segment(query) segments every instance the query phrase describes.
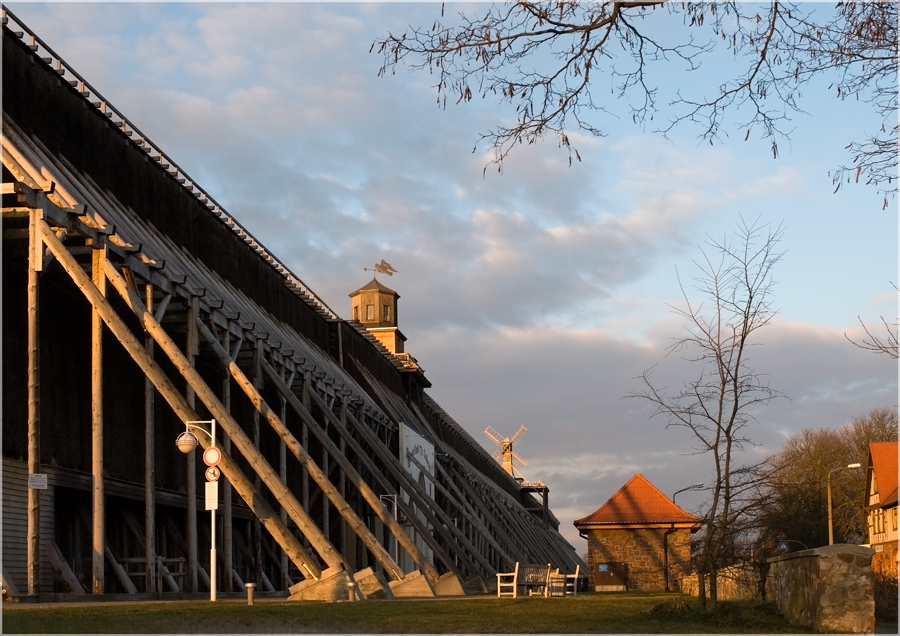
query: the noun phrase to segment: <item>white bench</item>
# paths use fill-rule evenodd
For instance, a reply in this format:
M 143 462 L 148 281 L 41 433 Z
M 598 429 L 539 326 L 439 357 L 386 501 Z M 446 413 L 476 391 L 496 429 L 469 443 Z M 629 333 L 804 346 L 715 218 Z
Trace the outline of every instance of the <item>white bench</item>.
M 522 587 L 529 595 L 538 594 L 547 595 L 551 564 L 521 564 L 517 562 L 513 572 L 503 573 L 497 573 L 497 597 L 510 596 L 517 599 L 518 593 L 518 588 Z

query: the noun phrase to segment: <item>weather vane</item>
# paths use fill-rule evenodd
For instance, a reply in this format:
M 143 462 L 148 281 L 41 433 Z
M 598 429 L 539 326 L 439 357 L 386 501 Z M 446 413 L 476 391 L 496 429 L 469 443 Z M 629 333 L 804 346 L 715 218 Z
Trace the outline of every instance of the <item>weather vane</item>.
M 364 271 L 373 271 L 391 276 L 398 271 L 383 259 L 380 262 L 374 265 L 374 270 L 369 268 L 364 268 Z

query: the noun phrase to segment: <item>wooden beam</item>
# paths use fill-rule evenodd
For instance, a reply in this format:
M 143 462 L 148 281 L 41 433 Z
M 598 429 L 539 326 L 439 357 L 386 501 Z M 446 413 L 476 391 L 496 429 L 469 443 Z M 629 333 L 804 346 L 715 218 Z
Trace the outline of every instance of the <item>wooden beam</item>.
M 287 507 L 291 518 L 313 545 L 330 567 L 347 567 L 343 559 L 299 505 L 295 497 L 280 480 L 271 465 L 255 448 L 252 441 L 186 358 L 162 327 L 143 306 L 140 298 L 132 291 L 112 264 L 107 260 L 106 267 L 107 277 L 181 375 L 192 388 L 213 416 L 229 436 L 232 442 L 248 461 L 255 472 L 279 502 Z M 256 515 L 264 523 L 286 530 L 269 506 L 265 504 L 271 518 L 260 514 Z M 211 441 L 206 431 L 195 431 L 195 435 L 205 448 Z M 185 404 L 194 419 L 198 419 L 196 412 Z M 297 567 L 308 567 L 305 559 L 302 566 L 299 562 Z M 233 480 L 232 485 L 238 488 L 239 483 Z M 310 576 L 318 580 L 319 573 Z M 274 535 L 271 528 L 267 524 L 267 528 Z M 254 494 L 258 490 L 251 487 Z
M 47 543 L 46 554 L 51 565 L 57 574 L 66 584 L 70 589 L 73 594 L 80 595 L 85 594 L 81 584 L 75 576 L 55 542 L 51 540 Z
M 145 591 L 152 593 L 156 593 L 156 576 L 154 576 L 154 567 L 156 562 L 155 517 L 155 393 L 152 381 L 145 375 L 144 388 L 144 444 L 145 448 L 144 467 L 145 533 L 144 541 L 146 578 L 145 585 Z M 151 312 L 153 308 L 153 284 L 148 282 L 145 286 L 145 304 Z M 153 339 L 145 332 L 144 344 L 147 355 L 152 359 L 154 354 Z
M 104 554 L 106 559 L 120 583 L 128 594 L 137 594 L 137 589 L 125 570 L 115 557 L 107 542 L 104 547 Z
M 452 521 L 438 506 L 434 505 L 426 491 L 421 487 L 401 465 L 399 459 L 390 453 L 383 452 L 382 461 L 391 465 L 398 476 L 409 485 L 408 493 L 413 500 L 421 509 L 432 510 L 434 515 L 448 530 L 466 551 L 470 558 L 476 562 L 483 570 L 482 574 L 489 578 L 495 575 L 497 570 L 491 565 L 452 522 Z M 384 446 L 383 442 L 373 434 L 371 430 L 359 421 L 348 412 L 348 418 L 352 425 L 366 437 L 373 449 Z M 379 394 L 379 388 L 373 382 L 372 387 Z M 322 400 L 312 392 L 313 399 L 317 401 Z M 451 538 L 450 543 L 455 543 Z M 382 399 L 382 403 L 388 400 Z
M 186 458 L 186 486 L 187 498 L 186 521 L 187 547 L 186 552 L 188 571 L 188 591 L 193 592 L 199 592 L 199 567 L 197 521 L 197 467 L 196 453 L 187 453 Z M 198 300 L 196 296 L 192 296 L 188 299 L 185 325 L 186 333 L 186 347 L 185 357 L 192 369 L 198 350 L 198 340 L 195 326 L 198 313 L 197 308 Z M 188 383 L 185 390 L 187 401 L 192 408 L 196 408 L 196 398 L 194 388 Z M 259 487 L 258 481 L 255 485 L 258 491 Z
M 28 280 L 27 284 L 28 378 L 28 474 L 36 474 L 40 472 L 40 340 L 39 264 L 43 260 L 41 252 L 42 238 L 40 228 L 43 223 L 41 209 L 33 209 L 30 218 Z M 29 596 L 40 594 L 40 490 L 29 488 L 27 500 L 27 583 Z
M 382 441 L 368 427 L 360 423 L 348 410 L 347 419 L 363 437 L 385 466 L 403 487 L 412 501 L 431 521 L 434 531 L 442 535 L 449 549 L 454 550 L 472 573 L 477 573 L 479 568 L 475 561 L 487 569 L 491 575 L 496 572 L 459 530 L 454 527 L 451 521 L 440 508 L 434 506 L 426 492 L 421 487 L 401 465 L 398 458 L 394 456 Z M 342 427 L 339 419 L 329 410 L 321 397 L 314 391 L 310 391 L 309 395 L 316 404 L 337 427 Z M 454 538 L 460 540 L 458 545 Z
M 92 594 L 105 594 L 105 521 L 104 459 L 103 455 L 104 439 L 103 404 L 103 321 L 95 308 L 91 311 L 91 396 L 92 452 Z M 98 236 L 91 257 L 92 282 L 102 296 L 106 297 L 106 278 L 103 271 L 103 264 L 106 259 L 106 238 Z
M 146 352 L 129 328 L 98 290 L 46 224 L 42 221 L 39 225 L 43 240 L 92 306 L 97 308 L 107 325 L 142 371 L 153 381 L 155 387 L 183 421 L 200 419 L 168 377 Z M 304 575 L 318 579 L 321 573 L 315 565 L 309 563 L 308 555 L 289 529 L 282 524 L 275 513 L 259 492 L 257 492 L 231 456 L 223 451 L 219 465 L 222 471 L 256 515 L 261 518 L 269 531 L 291 558 Z M 268 473 L 273 472 L 264 459 L 252 456 L 252 445 L 231 417 L 219 406 L 216 410 L 226 417 L 220 420 L 232 439 L 240 439 L 239 448 L 257 469 L 266 471 L 268 486 Z M 107 278 L 111 269 L 120 285 L 127 291 L 127 286 L 112 266 L 108 263 Z M 201 445 L 208 446 L 211 441 L 207 435 L 201 433 L 197 435 Z M 186 363 L 179 351 L 176 362 L 183 367 Z M 276 489 L 273 493 L 277 498 L 285 496 L 282 490 Z M 144 309 L 144 322 L 152 318 Z M 162 331 L 161 327 L 155 322 L 155 330 Z
M 229 370 L 239 387 L 243 390 L 257 410 L 266 420 L 313 479 L 328 499 L 348 522 L 385 569 L 389 577 L 394 580 L 401 580 L 404 574 L 372 533 L 342 497 L 336 488 L 278 416 L 268 405 L 252 382 L 243 372 L 234 360 L 229 359 L 226 351 L 202 322 L 198 320 L 197 325 L 200 332 L 223 362 L 227 362 Z M 260 355 L 259 362 L 266 374 L 284 396 L 284 384 L 276 371 Z M 333 443 L 328 439 L 331 449 L 336 450 Z M 327 436 L 319 438 L 323 443 Z
M 479 534 L 487 540 L 504 561 L 505 565 L 514 567 L 515 562 L 499 544 L 483 524 L 460 503 L 456 496 L 439 483 L 435 474 L 432 478 L 432 480 L 436 488 L 449 500 L 455 502 L 460 513 L 478 532 Z M 412 453 L 407 452 L 407 459 L 413 463 L 422 473 L 428 474 L 426 469 L 415 457 Z

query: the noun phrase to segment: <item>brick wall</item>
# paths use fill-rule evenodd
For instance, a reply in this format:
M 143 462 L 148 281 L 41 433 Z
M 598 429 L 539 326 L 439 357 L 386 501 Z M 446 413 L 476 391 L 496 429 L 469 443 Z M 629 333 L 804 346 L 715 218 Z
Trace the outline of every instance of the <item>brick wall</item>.
M 588 530 L 588 565 L 591 587 L 597 585 L 597 574 L 599 563 L 625 563 L 627 567 L 627 589 L 638 591 L 665 591 L 665 560 L 664 545 L 668 545 L 668 567 L 669 589 L 680 590 L 680 580 L 691 572 L 690 555 L 690 532 L 687 528 L 670 531 L 667 537 L 665 528 L 640 528 L 636 529 L 600 529 Z

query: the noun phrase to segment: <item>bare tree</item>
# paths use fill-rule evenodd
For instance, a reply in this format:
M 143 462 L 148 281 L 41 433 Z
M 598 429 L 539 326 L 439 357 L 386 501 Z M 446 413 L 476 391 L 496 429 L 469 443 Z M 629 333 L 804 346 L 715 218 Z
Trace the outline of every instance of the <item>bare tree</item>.
M 878 184 L 886 192 L 896 192 L 897 142 L 897 2 L 839 3 L 836 8 L 776 2 L 766 4 L 642 1 L 629 2 L 517 2 L 490 6 L 484 16 L 460 13 L 453 24 L 444 25 L 444 9 L 430 28 L 411 27 L 405 33 L 379 38 L 371 47 L 384 57 L 378 74 L 394 73 L 398 64 L 435 74 L 439 104 L 468 102 L 481 95 L 515 106 L 515 121 L 481 135 L 494 148 L 497 168 L 515 145 L 554 136 L 572 159 L 581 159 L 569 136 L 573 129 L 603 136 L 597 115 L 629 116 L 644 126 L 658 113 L 657 88 L 650 78 L 654 62 L 681 61 L 686 71 L 698 71 L 703 57 L 724 46 L 741 64 L 741 70 L 702 96 L 679 94 L 670 106 L 671 117 L 657 130 L 664 134 L 683 121 L 698 125 L 700 138 L 712 143 L 728 133 L 721 128 L 727 111 L 737 110 L 744 119 L 735 124 L 747 140 L 755 127 L 771 145 L 772 156 L 778 156 L 778 141 L 791 133 L 785 126 L 790 114 L 801 111 L 796 99 L 801 88 L 815 76 L 830 75 L 837 98 L 865 100 L 883 119 L 882 128 L 864 140 L 848 143 L 853 160 L 831 172 L 837 187 L 849 180 Z M 624 105 L 628 113 L 614 112 Z
M 866 333 L 866 337 L 859 342 L 852 339 L 845 333 L 845 338 L 857 347 L 867 350 L 888 355 L 894 359 L 898 359 L 898 322 L 889 323 L 882 315 L 880 318 L 884 328 L 884 333 L 880 336 L 873 334 L 863 320 L 859 318 L 860 323 Z M 899 290 L 895 284 L 894 288 Z
M 697 265 L 700 270 L 695 286 L 704 301 L 693 302 L 680 281 L 685 306 L 672 309 L 686 321 L 687 335 L 675 340 L 666 354 L 679 353 L 686 359 L 699 365 L 699 375 L 671 394 L 653 380 L 653 367 L 639 376 L 644 388 L 630 395 L 647 400 L 655 406 L 654 415 L 666 416 L 669 427 L 683 427 L 694 440 L 693 453 L 711 457 L 712 479 L 699 564 L 701 574 L 714 572 L 720 565 L 722 552 L 738 531 L 738 516 L 745 508 L 739 505 L 755 481 L 755 468 L 740 465 L 740 451 L 751 442 L 747 429 L 754 420 L 753 411 L 781 394 L 769 387 L 766 378 L 751 365 L 748 354 L 756 339 L 756 332 L 769 324 L 776 312 L 772 305 L 772 269 L 782 256 L 776 251 L 783 232 L 780 226 L 774 229 L 756 222 L 749 225 L 742 220 L 733 239 L 709 240 Z M 709 598 L 714 609 L 717 599 L 715 576 L 710 576 Z

